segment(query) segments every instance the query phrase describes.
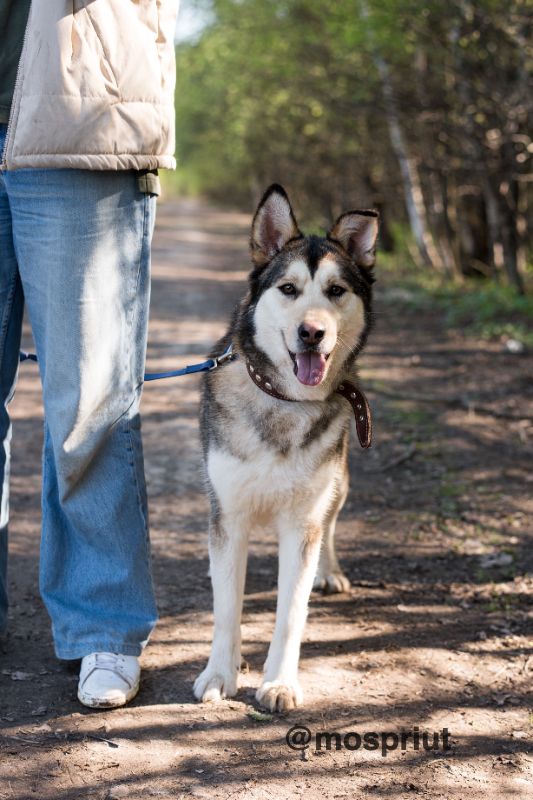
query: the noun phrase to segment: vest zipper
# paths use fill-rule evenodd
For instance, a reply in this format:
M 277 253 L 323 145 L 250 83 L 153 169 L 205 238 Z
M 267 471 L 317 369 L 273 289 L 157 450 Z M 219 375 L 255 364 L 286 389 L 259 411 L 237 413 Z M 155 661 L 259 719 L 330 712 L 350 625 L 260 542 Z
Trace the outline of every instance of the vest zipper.
M 28 15 L 24 33 L 21 54 L 17 70 L 12 101 L 10 111 L 2 156 L 2 161 L 0 167 L 4 172 L 7 168 L 6 160 L 8 141 L 12 133 L 15 105 L 15 101 L 20 90 L 20 86 L 22 75 L 22 65 L 25 53 L 28 29 L 31 12 L 32 0 L 30 0 L 30 4 L 28 8 Z

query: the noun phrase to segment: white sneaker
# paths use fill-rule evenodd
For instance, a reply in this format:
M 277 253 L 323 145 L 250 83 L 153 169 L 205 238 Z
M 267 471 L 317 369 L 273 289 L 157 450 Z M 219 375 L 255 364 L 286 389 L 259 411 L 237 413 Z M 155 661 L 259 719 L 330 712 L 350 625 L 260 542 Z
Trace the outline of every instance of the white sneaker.
M 131 700 L 138 692 L 140 679 L 140 669 L 138 657 L 133 656 L 103 652 L 89 654 L 82 659 L 78 689 L 78 698 L 83 705 L 95 708 L 110 708 L 122 706 Z

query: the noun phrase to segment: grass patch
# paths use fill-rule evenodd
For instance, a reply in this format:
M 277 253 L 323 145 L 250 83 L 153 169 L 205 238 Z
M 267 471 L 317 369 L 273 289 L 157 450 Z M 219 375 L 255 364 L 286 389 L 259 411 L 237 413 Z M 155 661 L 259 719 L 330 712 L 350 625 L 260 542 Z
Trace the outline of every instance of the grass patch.
M 414 405 L 411 401 L 397 401 L 393 400 L 388 404 L 387 417 L 390 423 L 399 428 L 412 428 L 419 429 L 423 427 L 430 427 L 434 421 L 434 415 L 430 411 L 423 407 Z
M 527 346 L 533 348 L 533 298 L 532 293 L 520 296 L 513 287 L 487 279 L 449 279 L 434 271 L 417 267 L 410 256 L 404 239 L 398 237 L 398 252 L 393 254 L 381 254 L 376 272 L 378 278 L 383 277 L 382 300 L 386 305 L 393 304 L 403 306 L 413 311 L 441 312 L 446 325 L 451 328 L 459 328 L 465 333 L 485 340 L 502 341 L 517 339 Z

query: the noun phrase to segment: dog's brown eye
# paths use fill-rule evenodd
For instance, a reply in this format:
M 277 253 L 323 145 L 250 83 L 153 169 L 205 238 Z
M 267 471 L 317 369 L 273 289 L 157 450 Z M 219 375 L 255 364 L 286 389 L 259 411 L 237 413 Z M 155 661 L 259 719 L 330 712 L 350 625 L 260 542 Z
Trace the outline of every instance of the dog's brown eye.
M 341 286 L 337 285 L 333 285 L 329 288 L 328 292 L 329 296 L 335 297 L 339 297 L 343 295 L 346 291 L 346 289 Z
M 295 295 L 296 293 L 296 288 L 294 284 L 290 283 L 286 283 L 278 287 L 283 294 L 288 296 Z

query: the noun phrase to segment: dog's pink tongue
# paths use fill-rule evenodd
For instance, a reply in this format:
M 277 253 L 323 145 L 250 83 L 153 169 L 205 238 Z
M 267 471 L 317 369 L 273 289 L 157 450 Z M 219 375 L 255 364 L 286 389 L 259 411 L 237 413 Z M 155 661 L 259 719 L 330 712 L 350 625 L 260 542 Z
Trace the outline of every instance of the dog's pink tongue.
M 325 355 L 317 352 L 305 352 L 303 353 L 296 353 L 297 375 L 298 380 L 303 384 L 313 386 L 319 384 L 324 376 L 326 361 Z

